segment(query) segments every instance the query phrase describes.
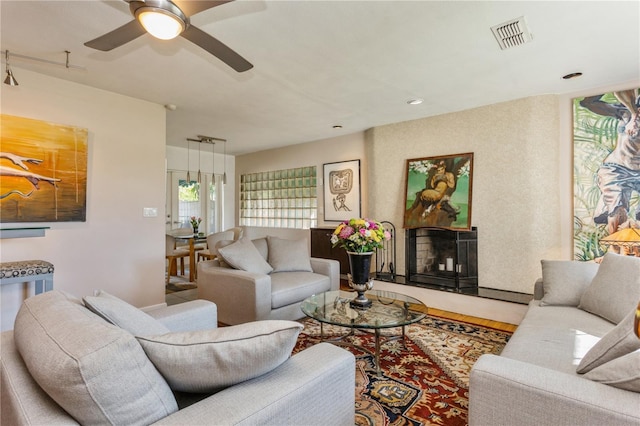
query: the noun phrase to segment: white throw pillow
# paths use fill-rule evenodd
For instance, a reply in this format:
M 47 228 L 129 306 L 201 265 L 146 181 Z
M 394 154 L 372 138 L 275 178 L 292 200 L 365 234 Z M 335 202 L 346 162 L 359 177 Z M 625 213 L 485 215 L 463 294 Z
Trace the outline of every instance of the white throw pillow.
M 615 359 L 595 368 L 584 375 L 585 378 L 619 388 L 635 392 L 640 392 L 640 349 Z
M 599 340 L 585 355 L 579 364 L 576 371 L 581 374 L 587 372 L 616 358 L 623 356 L 640 348 L 640 339 L 635 335 L 634 328 L 635 313 L 636 309 L 635 306 L 632 311 L 615 327 Z
M 209 393 L 264 374 L 277 367 L 289 358 L 300 331 L 303 327 L 299 322 L 280 320 L 265 320 L 215 329 L 186 332 L 177 332 L 151 337 L 138 337 L 138 340 L 149 358 L 174 391 L 201 393 Z
M 589 262 L 548 260 L 541 260 L 544 295 L 540 303 L 541 306 L 551 305 L 578 306 L 584 291 L 588 288 L 597 272 L 599 266 L 597 263 Z
M 134 335 L 156 335 L 166 333 L 170 331 L 165 325 L 141 310 L 118 298 L 106 292 L 100 290 L 96 296 L 87 296 L 83 298 L 86 307 L 107 321 L 129 332 Z
M 580 301 L 579 308 L 608 320 L 617 325 L 640 299 L 640 258 L 629 256 L 624 256 L 608 252 L 604 256 L 597 273 L 591 284 L 585 291 Z
M 229 245 L 218 248 L 218 253 L 223 259 L 227 263 L 236 269 L 240 269 L 249 272 L 263 274 L 268 274 L 274 269 L 265 260 L 259 252 L 255 245 L 247 238 L 242 238 Z
M 130 333 L 105 321 L 84 307 L 67 299 L 63 294 L 54 290 L 26 299 L 16 317 L 14 335 L 17 348 L 31 375 L 41 388 L 79 423 L 89 425 L 107 424 L 126 425 L 151 424 L 177 411 L 177 403 L 168 385 L 150 361 L 137 341 Z
M 311 266 L 307 239 L 290 240 L 269 236 L 267 237 L 268 247 L 268 262 L 273 268 L 273 272 L 291 272 L 296 271 L 309 272 L 313 272 Z

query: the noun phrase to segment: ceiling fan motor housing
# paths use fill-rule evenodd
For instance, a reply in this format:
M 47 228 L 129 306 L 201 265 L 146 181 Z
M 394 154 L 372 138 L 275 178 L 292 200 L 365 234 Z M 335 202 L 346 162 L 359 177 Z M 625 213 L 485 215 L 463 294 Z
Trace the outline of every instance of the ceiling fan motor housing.
M 135 0 L 129 2 L 130 11 L 141 24 L 140 15 L 146 12 L 153 12 L 165 15 L 170 17 L 181 24 L 182 30 L 179 32 L 181 33 L 189 27 L 190 23 L 189 18 L 184 14 L 180 8 L 170 1 L 166 0 L 153 0 L 139 1 Z

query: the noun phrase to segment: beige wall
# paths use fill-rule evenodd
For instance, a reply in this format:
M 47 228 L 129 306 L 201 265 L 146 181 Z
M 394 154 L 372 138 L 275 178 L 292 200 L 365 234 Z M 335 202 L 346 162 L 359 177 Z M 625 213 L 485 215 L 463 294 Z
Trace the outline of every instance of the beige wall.
M 149 306 L 164 303 L 164 248 L 165 109 L 161 106 L 16 68 L 20 84 L 16 87 L 1 85 L 1 113 L 87 128 L 89 133 L 87 208 L 87 222 L 41 223 L 52 228 L 42 238 L 1 239 L 0 261 L 40 259 L 52 262 L 55 266 L 54 287 L 81 296 L 92 294 L 95 289 L 103 289 L 138 306 Z M 15 315 L 23 299 L 34 291 L 31 285 L 16 284 L 1 287 L 1 329 L 12 329 Z M 142 218 L 143 207 L 156 207 L 159 215 L 153 218 Z M 4 229 L 12 224 L 2 223 Z
M 382 220 L 389 220 L 402 230 L 405 198 L 406 159 L 470 152 L 474 152 L 472 203 L 472 225 L 478 227 L 479 286 L 531 293 L 534 281 L 540 274 L 540 258 L 561 258 L 559 178 L 559 105 L 557 96 L 539 96 L 428 118 L 374 128 L 367 132 L 369 166 L 369 195 L 371 215 Z M 404 274 L 404 232 L 398 232 L 398 272 Z
M 248 173 L 276 170 L 308 166 L 315 166 L 318 178 L 317 183 L 318 205 L 318 226 L 335 226 L 337 222 L 324 223 L 323 185 L 323 164 L 327 163 L 360 159 L 361 191 L 362 216 L 367 216 L 368 189 L 367 174 L 367 159 L 365 155 L 364 133 L 356 133 L 348 135 L 301 144 L 283 148 L 269 150 L 243 155 L 236 157 L 236 201 L 238 199 L 240 175 Z M 239 223 L 239 209 L 236 208 L 236 223 Z

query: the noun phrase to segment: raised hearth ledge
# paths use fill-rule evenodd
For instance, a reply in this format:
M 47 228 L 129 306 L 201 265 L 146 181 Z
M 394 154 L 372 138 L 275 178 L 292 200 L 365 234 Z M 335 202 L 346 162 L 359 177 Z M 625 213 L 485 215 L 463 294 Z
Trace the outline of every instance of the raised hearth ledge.
M 373 288 L 378 290 L 391 291 L 411 296 L 418 299 L 423 302 L 426 306 L 457 313 L 482 318 L 518 325 L 524 316 L 527 309 L 527 304 L 509 302 L 453 292 L 437 290 L 407 285 L 375 280 Z

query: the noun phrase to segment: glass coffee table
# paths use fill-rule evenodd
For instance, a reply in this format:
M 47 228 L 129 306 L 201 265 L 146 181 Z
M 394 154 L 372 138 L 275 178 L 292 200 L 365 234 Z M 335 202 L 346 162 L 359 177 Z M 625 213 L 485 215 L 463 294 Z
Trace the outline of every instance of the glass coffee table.
M 324 340 L 323 323 L 349 328 L 349 334 L 340 337 L 330 342 L 350 346 L 357 346 L 341 340 L 354 334 L 356 330 L 375 333 L 375 354 L 360 346 L 357 347 L 374 356 L 376 372 L 380 376 L 380 346 L 381 330 L 387 328 L 402 327 L 402 336 L 383 336 L 387 341 L 405 337 L 405 326 L 421 320 L 426 316 L 427 308 L 421 301 L 409 296 L 389 291 L 371 290 L 364 294 L 372 302 L 371 306 L 364 308 L 353 308 L 349 302 L 355 298 L 356 293 L 344 291 L 331 291 L 311 296 L 303 301 L 301 307 L 304 314 L 320 322 L 320 339 Z

